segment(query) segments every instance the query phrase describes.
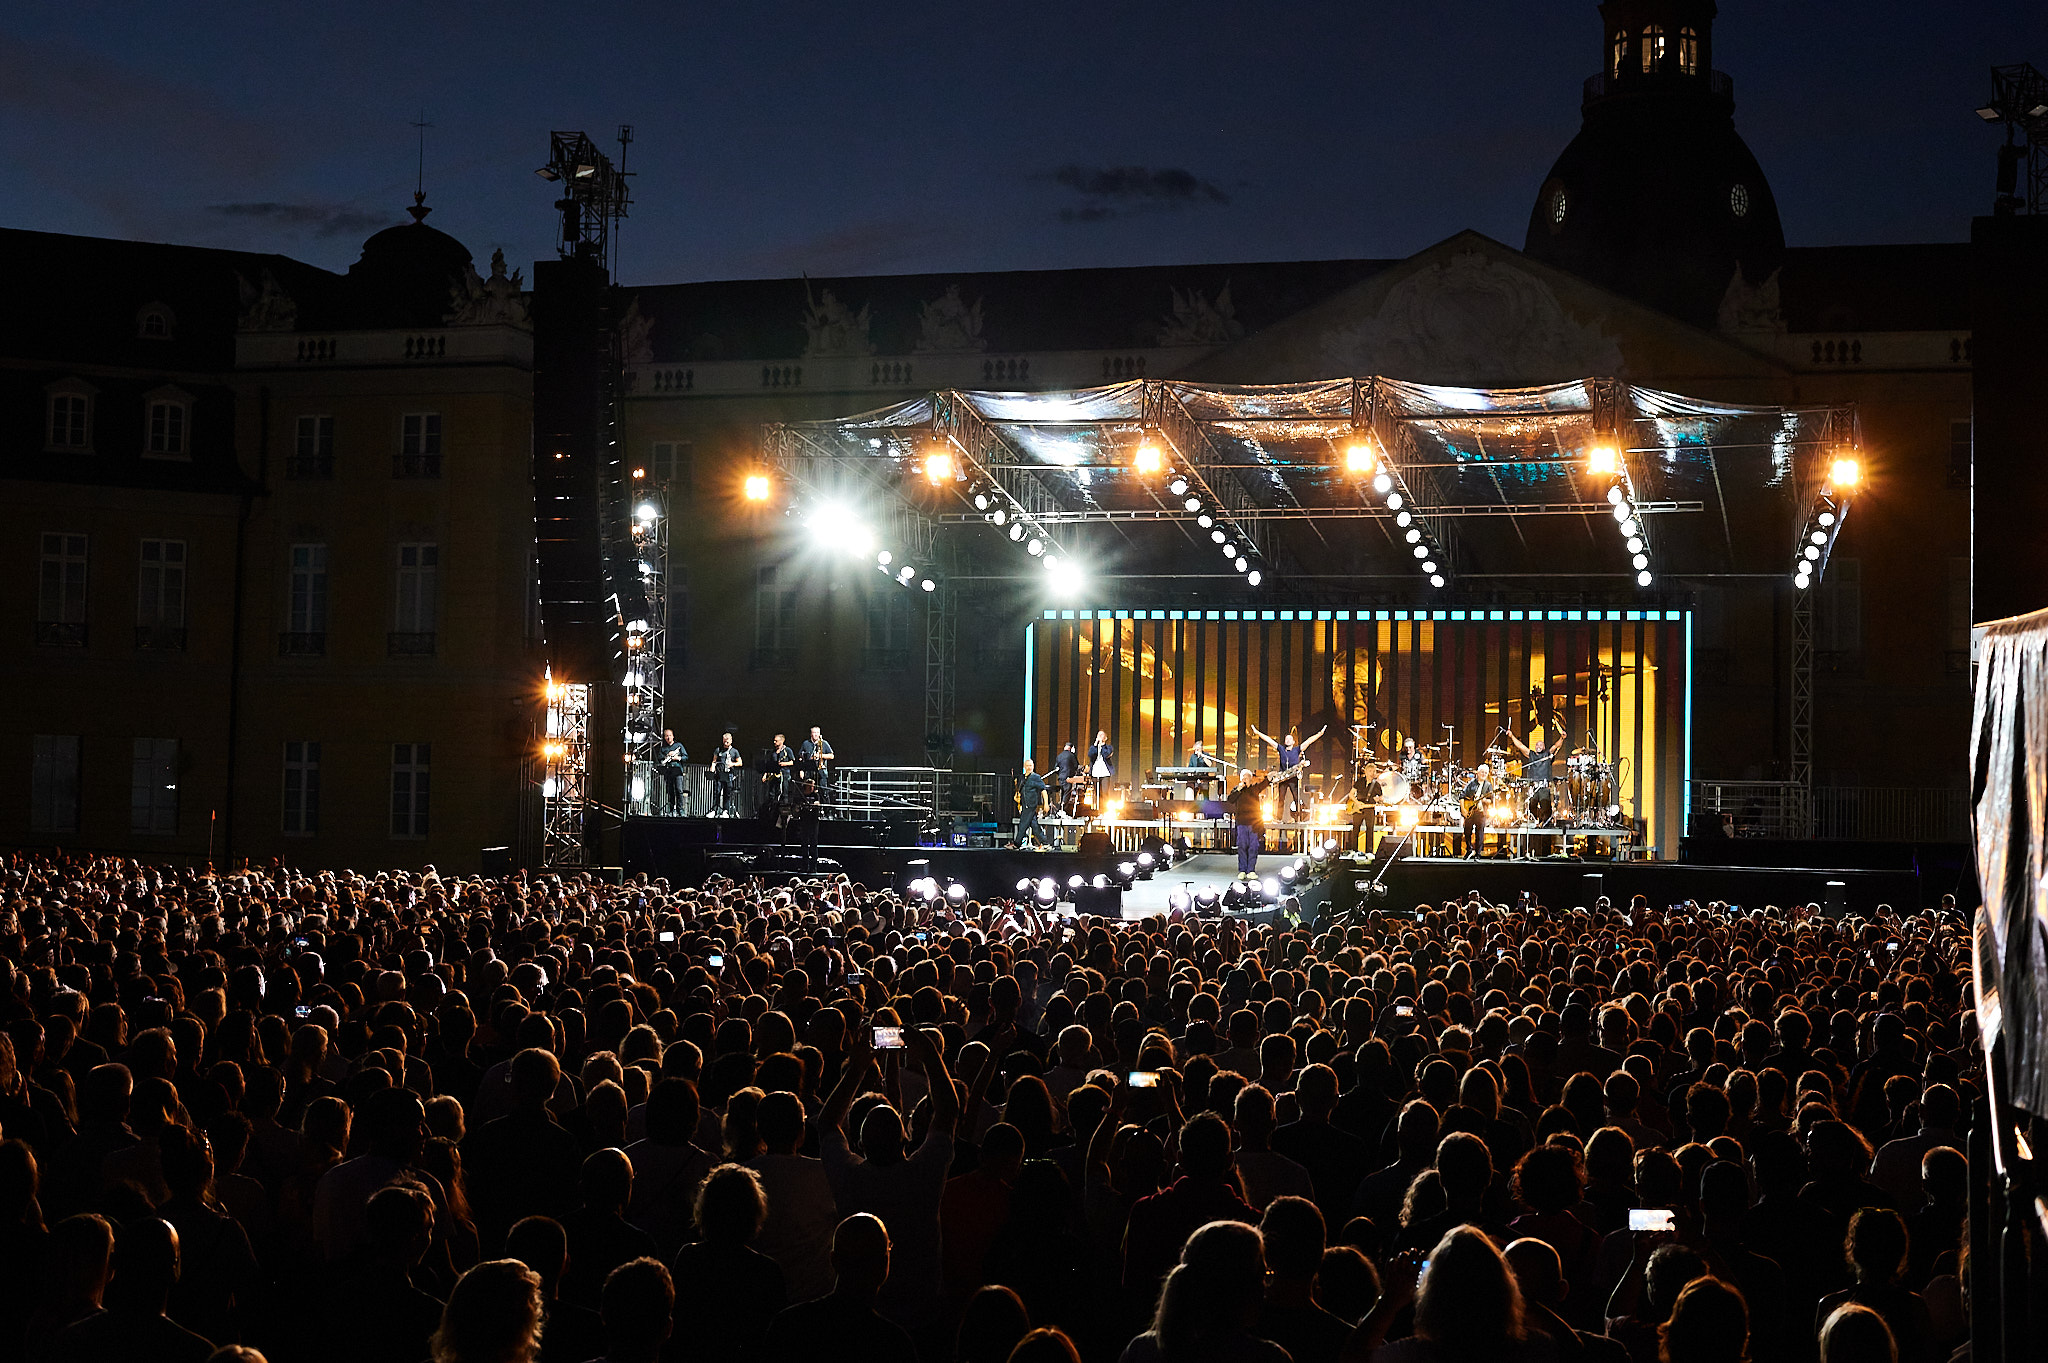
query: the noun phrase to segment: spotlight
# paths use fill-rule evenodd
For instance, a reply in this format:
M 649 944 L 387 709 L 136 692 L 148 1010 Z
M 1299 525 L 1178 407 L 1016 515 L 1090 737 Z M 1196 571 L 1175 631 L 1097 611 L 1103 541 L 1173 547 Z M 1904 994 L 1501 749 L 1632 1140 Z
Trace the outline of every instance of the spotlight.
M 1077 873 L 1070 876 L 1068 883 L 1068 889 L 1078 889 L 1082 887 L 1085 882 L 1083 876 Z
M 1322 844 L 1317 844 L 1311 847 L 1309 855 L 1312 861 L 1321 861 L 1327 858 L 1328 854 L 1326 846 Z
M 1108 888 L 1108 878 L 1100 873 L 1096 873 L 1092 878 L 1090 882 L 1092 888 L 1099 890 L 1103 890 Z
M 1058 886 L 1056 881 L 1050 877 L 1045 877 L 1038 881 L 1035 892 L 1039 899 L 1049 902 L 1057 898 L 1058 892 Z
M 1396 520 L 1397 526 L 1404 527 L 1411 525 L 1413 519 L 1412 514 L 1405 510 L 1401 510 L 1396 516 Z
M 1419 808 L 1413 805 L 1405 805 L 1400 808 L 1397 817 L 1397 822 L 1400 828 L 1404 831 L 1412 830 L 1418 822 L 1420 814 Z
M 1042 555 L 1046 548 L 1042 541 L 1034 537 L 1026 545 L 1027 552 L 1034 557 Z
M 750 474 L 745 477 L 743 487 L 745 499 L 749 501 L 760 502 L 767 500 L 770 495 L 771 485 L 768 477 L 761 474 Z
M 1836 517 L 1834 512 L 1825 510 L 1820 512 L 1817 518 L 1818 524 L 1824 527 L 1831 526 L 1835 523 Z
M 1379 494 L 1384 495 L 1392 489 L 1393 483 L 1391 476 L 1384 472 L 1380 472 L 1373 480 L 1374 491 Z
M 1610 505 L 1619 504 L 1623 499 L 1625 494 L 1620 486 L 1616 484 L 1609 487 L 1607 491 L 1606 498 Z
M 920 892 L 923 898 L 928 902 L 934 901 L 939 898 L 940 894 L 939 888 L 934 880 L 928 877 L 923 880 Z
M 1626 537 L 1640 535 L 1640 525 L 1632 516 L 1620 523 L 1621 533 Z
M 1405 538 L 1408 543 L 1414 544 L 1420 541 L 1421 537 L 1421 529 L 1411 526 L 1406 531 Z
M 1653 576 L 1650 571 L 1644 570 L 1637 573 L 1636 582 L 1639 587 L 1646 587 L 1650 586 L 1653 580 Z
M 998 507 L 988 512 L 988 519 L 990 523 L 999 526 L 1003 525 L 1009 516 L 1003 508 Z
M 1156 446 L 1146 442 L 1137 449 L 1133 466 L 1136 472 L 1142 475 L 1154 474 L 1160 471 L 1163 463 L 1161 454 Z
M 1197 513 L 1201 511 L 1203 506 L 1202 502 L 1198 498 L 1192 497 L 1188 497 L 1184 503 L 1185 510 L 1190 513 Z
M 1810 585 L 1811 579 L 1804 571 L 1795 574 L 1793 581 L 1796 589 L 1803 590 L 1807 589 Z
M 935 591 L 936 587 L 935 581 L 927 577 L 920 582 L 921 589 L 927 593 L 931 593 Z
M 1121 878 L 1128 879 L 1134 878 L 1138 869 L 1134 862 L 1121 862 L 1117 868 L 1117 873 Z
M 1647 568 L 1649 561 L 1647 555 L 1640 553 L 1636 553 L 1632 559 L 1632 566 L 1639 570 Z
M 910 565 L 903 565 L 897 573 L 898 580 L 907 584 L 916 576 L 916 569 Z
M 1023 877 L 1018 880 L 1015 888 L 1020 893 L 1030 893 L 1034 882 L 1028 877 Z
M 1631 519 L 1633 512 L 1625 497 L 1614 500 L 1613 509 L 1613 515 L 1618 524 L 1625 524 Z
M 1834 459 L 1829 467 L 1828 482 L 1834 489 L 1844 492 L 1852 491 L 1859 485 L 1862 474 L 1859 461 L 1853 457 L 1843 456 Z
M 1175 496 L 1182 496 L 1187 493 L 1189 485 L 1185 477 L 1176 477 L 1169 484 L 1169 492 Z
M 953 481 L 955 476 L 955 466 L 952 454 L 946 451 L 936 451 L 926 456 L 923 463 L 924 475 L 932 485 L 937 486 Z
M 636 518 L 643 522 L 652 522 L 658 518 L 658 508 L 651 502 L 640 503 L 636 510 Z
M 1225 543 L 1228 537 L 1226 531 L 1219 527 L 1212 530 L 1211 537 L 1214 542 L 1220 545 Z
M 1259 570 L 1254 569 L 1247 574 L 1247 581 L 1248 585 L 1255 587 L 1260 585 L 1263 576 Z
M 1239 548 L 1235 545 L 1226 541 L 1223 544 L 1223 552 L 1226 559 L 1233 559 L 1237 557 L 1240 552 Z
M 1022 523 L 1014 523 L 1009 527 L 1008 536 L 1012 541 L 1018 541 L 1022 539 L 1025 532 Z
M 1418 543 L 1413 546 L 1414 557 L 1419 561 L 1425 560 L 1430 557 L 1430 551 L 1429 546 Z
M 1248 571 L 1249 563 L 1246 558 L 1240 557 L 1234 560 L 1234 565 L 1237 571 L 1242 573 Z
M 1445 586 L 1445 579 L 1439 574 L 1432 574 L 1429 579 L 1432 586 L 1438 588 Z
M 1080 568 L 1071 560 L 1049 561 L 1049 579 L 1055 592 L 1062 595 L 1071 595 L 1078 591 L 1083 582 Z
M 1148 852 L 1141 852 L 1138 856 L 1137 861 L 1137 865 L 1143 868 L 1150 869 L 1155 863 L 1155 859 L 1152 853 Z
M 1816 530 L 1810 536 L 1811 542 L 1815 545 L 1825 545 L 1827 541 L 1827 536 L 1824 530 Z
M 1197 517 L 1198 526 L 1205 529 L 1211 528 L 1214 524 L 1213 518 L 1205 512 Z
M 1279 879 L 1283 882 L 1291 884 L 1295 880 L 1297 873 L 1295 868 L 1291 865 L 1282 867 L 1279 871 Z
M 1201 908 L 1212 908 L 1218 903 L 1218 893 L 1212 888 L 1204 888 L 1195 894 L 1195 904 Z
M 1611 475 L 1616 471 L 1618 464 L 1618 454 L 1614 447 L 1606 445 L 1597 445 L 1588 450 L 1587 463 L 1588 472 L 1594 476 Z
M 1438 570 L 1438 566 L 1434 560 L 1425 560 L 1422 565 L 1422 570 L 1428 574 L 1435 574 Z
M 991 507 L 991 497 L 985 492 L 977 491 L 973 497 L 973 504 L 977 510 L 986 511 Z
M 1268 876 L 1262 883 L 1262 887 L 1266 895 L 1270 897 L 1277 897 L 1280 887 L 1276 878 Z
M 886 567 L 892 562 L 893 558 L 891 551 L 884 549 L 877 553 L 877 562 L 879 566 Z
M 1820 556 L 1820 547 L 1808 544 L 1803 551 L 1803 555 L 1807 560 L 1816 562 Z
M 966 887 L 958 882 L 949 884 L 945 896 L 953 903 L 962 903 L 967 897 Z
M 1642 552 L 1644 544 L 1640 536 L 1630 536 L 1626 543 L 1627 550 L 1632 554 Z
M 1395 510 L 1400 510 L 1404 504 L 1404 500 L 1399 492 L 1389 493 L 1386 500 L 1389 508 Z
M 1186 912 L 1190 905 L 1190 898 L 1184 891 L 1176 890 L 1169 895 L 1168 901 L 1169 909 L 1174 912 Z
M 1362 440 L 1352 443 L 1347 449 L 1345 455 L 1345 465 L 1348 473 L 1360 475 L 1373 471 L 1377 463 L 1370 444 Z

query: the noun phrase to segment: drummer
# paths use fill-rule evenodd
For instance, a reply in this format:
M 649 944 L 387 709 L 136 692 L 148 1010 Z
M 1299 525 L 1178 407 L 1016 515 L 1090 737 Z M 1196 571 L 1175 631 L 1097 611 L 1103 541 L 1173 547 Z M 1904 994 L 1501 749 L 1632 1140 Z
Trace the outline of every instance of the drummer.
M 1547 747 L 1531 747 L 1505 728 L 1501 731 L 1507 742 L 1523 756 L 1522 773 L 1525 788 L 1532 791 L 1539 786 L 1549 786 L 1554 760 L 1564 749 L 1567 739 L 1553 714 L 1549 728 L 1558 735 Z

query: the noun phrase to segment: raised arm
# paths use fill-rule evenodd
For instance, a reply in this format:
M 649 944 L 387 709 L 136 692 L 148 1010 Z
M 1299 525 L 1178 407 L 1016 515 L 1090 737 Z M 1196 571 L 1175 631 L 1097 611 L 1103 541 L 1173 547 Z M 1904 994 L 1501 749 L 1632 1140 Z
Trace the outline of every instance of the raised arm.
M 842 1128 L 853 1102 L 862 1090 L 862 1083 L 874 1065 L 875 1057 L 872 1048 L 872 1032 L 856 1027 L 848 1041 L 848 1055 L 838 1080 L 828 1098 L 820 1118 L 821 1124 L 829 1128 Z
M 1304 751 L 1327 733 L 1328 725 L 1326 724 L 1314 734 L 1303 740 L 1299 747 Z
M 1253 725 L 1248 725 L 1249 730 L 1252 734 L 1265 743 L 1276 748 L 1278 747 L 1277 741 Z
M 961 1113 L 959 1096 L 945 1063 L 942 1051 L 934 1044 L 930 1034 L 922 1029 L 910 1028 L 905 1031 L 906 1045 L 923 1068 L 927 1077 L 932 1105 L 932 1131 L 952 1135 L 957 1128 Z

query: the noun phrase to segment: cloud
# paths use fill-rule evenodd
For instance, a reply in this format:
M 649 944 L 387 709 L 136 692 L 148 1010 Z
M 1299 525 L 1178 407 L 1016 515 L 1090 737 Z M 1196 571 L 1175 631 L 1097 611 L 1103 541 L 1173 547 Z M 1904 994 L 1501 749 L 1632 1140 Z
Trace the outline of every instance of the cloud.
M 859 222 L 786 243 L 766 245 L 740 254 L 730 268 L 775 277 L 803 272 L 816 276 L 874 273 L 905 267 L 929 268 L 930 259 L 971 238 L 965 226 L 949 219 L 904 218 Z
M 386 225 L 393 220 L 389 215 L 359 211 L 342 206 L 262 201 L 258 202 L 237 202 L 209 205 L 205 211 L 225 217 L 270 223 L 290 229 L 310 228 L 316 239 L 358 235 Z
M 1082 203 L 1059 210 L 1062 222 L 1096 222 L 1134 213 L 1178 211 L 1201 206 L 1230 204 L 1230 195 L 1221 187 L 1181 167 L 1148 168 L 1135 166 L 1086 167 L 1071 163 L 1057 169 L 1047 178 L 1082 197 Z

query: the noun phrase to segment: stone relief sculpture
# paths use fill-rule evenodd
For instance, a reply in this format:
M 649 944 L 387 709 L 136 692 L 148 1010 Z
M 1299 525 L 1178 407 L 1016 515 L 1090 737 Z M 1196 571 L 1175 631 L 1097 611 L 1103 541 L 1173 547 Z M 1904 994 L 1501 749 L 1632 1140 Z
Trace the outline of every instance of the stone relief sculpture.
M 869 337 L 870 311 L 864 306 L 857 312 L 851 310 L 827 288 L 813 300 L 806 280 L 806 310 L 803 322 L 808 338 L 804 354 L 807 358 L 830 357 L 862 357 L 875 353 L 875 347 Z
M 1466 251 L 1423 268 L 1390 287 L 1373 316 L 1330 329 L 1322 348 L 1330 372 L 1379 373 L 1425 382 L 1513 386 L 1562 381 L 1590 374 L 1615 375 L 1624 372 L 1623 356 L 1616 338 L 1568 314 L 1549 285 L 1530 273 L 1476 251 Z
M 982 335 L 983 320 L 981 299 L 970 306 L 963 302 L 958 285 L 949 285 L 943 296 L 923 303 L 920 316 L 920 334 L 915 348 L 918 352 L 959 353 L 981 352 L 988 347 Z
M 654 357 L 651 334 L 656 322 L 641 311 L 639 297 L 634 295 L 619 323 L 620 356 L 623 365 L 629 368 L 653 363 Z
M 237 274 L 240 303 L 239 330 L 255 332 L 290 332 L 296 328 L 296 303 L 283 289 L 270 269 L 266 268 L 261 271 L 260 284 L 253 284 L 244 276 Z
M 472 264 L 465 267 L 465 277 L 451 284 L 451 307 L 447 320 L 454 325 L 503 325 L 526 326 L 530 324 L 528 300 L 519 271 L 507 272 L 503 250 L 494 250 L 489 278 L 479 277 Z
M 1172 315 L 1160 325 L 1157 335 L 1158 345 L 1165 346 L 1221 345 L 1240 339 L 1244 334 L 1243 325 L 1236 319 L 1230 286 L 1227 282 L 1212 301 L 1192 287 L 1184 291 L 1176 287 L 1171 288 Z
M 1781 271 L 1774 271 L 1759 284 L 1752 286 L 1747 282 L 1739 266 L 1733 272 L 1726 292 L 1719 306 L 1716 326 L 1724 332 L 1783 332 L 1788 329 L 1781 306 L 1780 285 Z

